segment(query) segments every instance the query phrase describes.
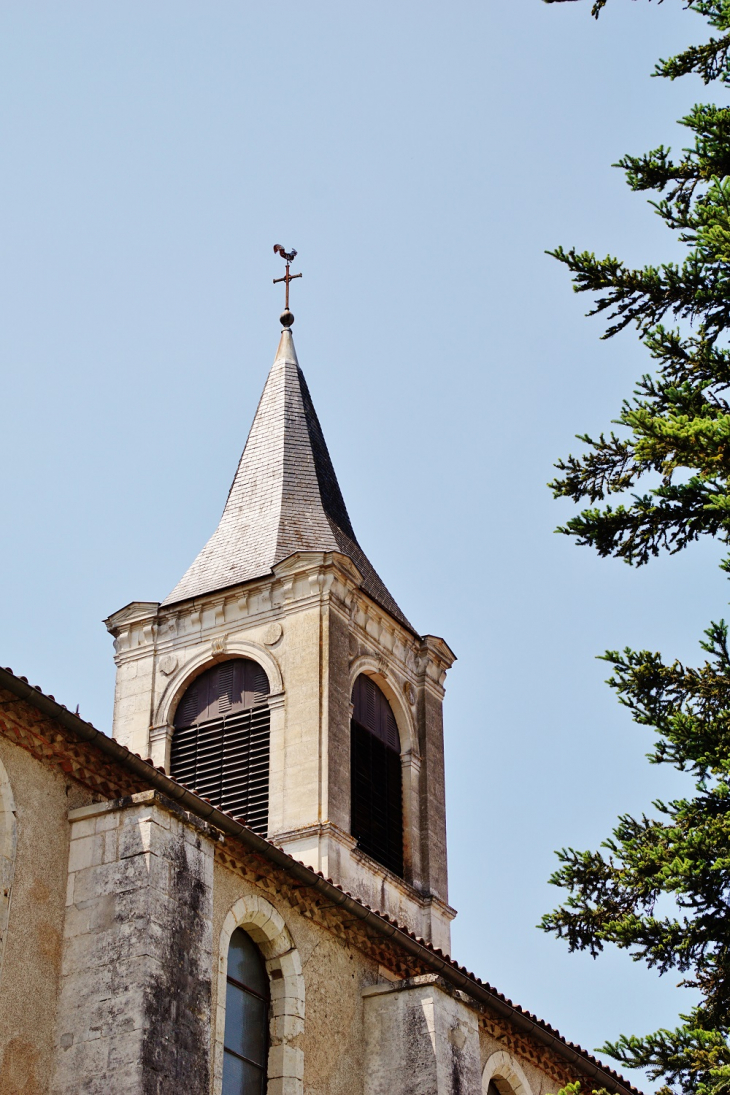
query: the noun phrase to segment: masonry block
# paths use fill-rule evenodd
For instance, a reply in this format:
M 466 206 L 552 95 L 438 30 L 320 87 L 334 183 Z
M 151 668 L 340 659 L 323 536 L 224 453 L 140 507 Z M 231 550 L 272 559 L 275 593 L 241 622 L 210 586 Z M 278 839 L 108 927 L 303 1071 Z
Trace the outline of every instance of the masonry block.
M 479 1036 L 476 1012 L 456 992 L 435 976 L 427 975 L 406 981 L 373 986 L 363 991 L 365 1035 L 364 1095 L 470 1095 L 481 1090 Z
M 274 1045 L 269 1049 L 268 1064 L 268 1078 L 273 1079 L 280 1077 L 295 1077 L 300 1080 L 303 1078 L 303 1053 L 301 1049 L 286 1045 Z

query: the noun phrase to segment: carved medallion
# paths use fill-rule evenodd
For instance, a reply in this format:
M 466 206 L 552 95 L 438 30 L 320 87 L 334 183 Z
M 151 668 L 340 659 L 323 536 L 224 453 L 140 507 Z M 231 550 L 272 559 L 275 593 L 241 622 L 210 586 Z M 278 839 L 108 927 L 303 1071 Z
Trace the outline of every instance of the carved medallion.
M 404 693 L 408 703 L 412 706 L 414 706 L 416 702 L 416 690 L 410 682 L 406 681 L 403 687 Z
M 277 622 L 271 622 L 267 628 L 264 635 L 264 642 L 266 645 L 273 646 L 282 638 L 283 630 L 281 623 Z
M 167 654 L 160 659 L 159 666 L 160 670 L 164 675 L 169 676 L 173 673 L 177 666 L 178 662 L 177 656 L 173 654 Z

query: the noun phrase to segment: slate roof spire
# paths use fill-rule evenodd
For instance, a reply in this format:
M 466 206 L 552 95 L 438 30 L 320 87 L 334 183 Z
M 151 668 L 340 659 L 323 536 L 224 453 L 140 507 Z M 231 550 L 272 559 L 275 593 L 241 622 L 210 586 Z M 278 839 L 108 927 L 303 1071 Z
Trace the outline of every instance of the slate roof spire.
M 168 605 L 265 576 L 278 563 L 298 551 L 337 551 L 349 557 L 363 576 L 363 590 L 400 622 L 413 630 L 357 542 L 305 379 L 298 363 L 290 328 L 282 332 L 278 350 L 263 392 L 218 528 L 163 604 Z

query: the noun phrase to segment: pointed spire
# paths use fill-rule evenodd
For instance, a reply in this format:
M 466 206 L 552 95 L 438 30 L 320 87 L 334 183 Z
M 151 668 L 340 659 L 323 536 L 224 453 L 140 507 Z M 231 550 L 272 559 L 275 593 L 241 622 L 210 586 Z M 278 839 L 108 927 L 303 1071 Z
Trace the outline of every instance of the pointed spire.
M 307 385 L 298 363 L 291 330 L 285 329 L 281 334 L 278 350 L 263 392 L 218 528 L 163 605 L 168 605 L 264 576 L 278 563 L 298 551 L 336 551 L 348 556 L 363 576 L 363 589 L 395 618 L 413 631 L 357 542 Z

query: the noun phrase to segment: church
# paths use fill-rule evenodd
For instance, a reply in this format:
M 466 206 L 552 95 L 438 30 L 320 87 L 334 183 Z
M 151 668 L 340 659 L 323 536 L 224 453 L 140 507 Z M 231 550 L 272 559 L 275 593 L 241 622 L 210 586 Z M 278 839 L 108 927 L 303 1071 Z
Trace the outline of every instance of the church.
M 10 669 L 0 669 L 0 1095 L 549 1095 L 572 1081 L 620 1095 L 638 1095 L 629 1082 L 451 958 L 444 778 L 442 706 L 446 677 L 455 657 L 444 638 L 417 632 L 370 562 L 355 534 L 294 345 L 287 297 L 279 344 L 217 529 L 164 601 L 128 603 L 105 620 L 114 645 L 116 681 L 112 735 L 101 732 Z

